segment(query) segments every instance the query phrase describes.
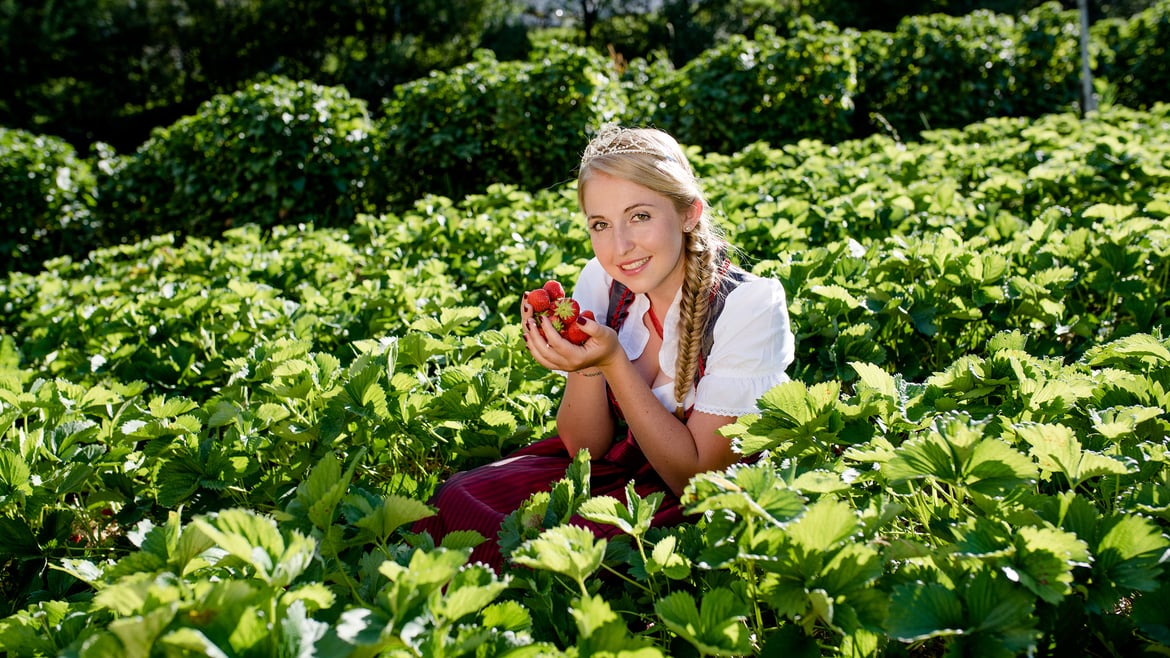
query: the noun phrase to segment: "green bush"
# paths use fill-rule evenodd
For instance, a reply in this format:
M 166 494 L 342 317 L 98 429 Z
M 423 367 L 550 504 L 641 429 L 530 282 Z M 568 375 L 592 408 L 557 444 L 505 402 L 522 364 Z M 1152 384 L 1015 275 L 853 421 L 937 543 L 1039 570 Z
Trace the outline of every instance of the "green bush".
M 93 213 L 95 178 L 89 161 L 78 156 L 74 148 L 61 139 L 0 127 L 0 264 L 0 272 L 37 269 L 42 261 L 62 255 L 77 256 L 89 244 L 93 230 Z
M 1164 0 L 1123 23 L 1115 41 L 1110 45 L 1114 51 L 1113 61 L 1105 73 L 1116 89 L 1117 101 L 1127 106 L 1142 109 L 1152 107 L 1155 103 L 1170 101 L 1170 0 Z
M 904 138 L 909 139 L 926 129 L 958 127 L 996 116 L 1031 116 L 1063 110 L 1076 100 L 1078 28 L 1074 14 L 1059 12 L 1056 5 L 1045 5 L 1021 20 L 987 11 L 978 11 L 959 17 L 935 14 L 904 19 L 892 34 L 883 63 L 873 71 L 865 87 L 872 92 L 869 108 Z
M 235 94 L 217 96 L 200 106 L 197 112 L 154 134 L 134 155 L 123 158 L 101 185 L 99 203 L 104 221 L 103 243 L 108 244 L 131 238 L 175 231 L 185 235 L 217 235 L 231 226 L 248 223 L 267 226 L 294 221 L 320 225 L 346 225 L 372 204 L 364 189 L 365 179 L 376 162 L 369 149 L 371 124 L 364 101 L 352 98 L 344 89 L 274 78 L 252 84 Z
M 559 183 L 572 175 L 583 146 L 583 135 L 606 121 L 618 119 L 624 106 L 621 88 L 611 73 L 609 60 L 592 50 L 553 45 L 537 49 L 531 62 L 498 62 L 489 52 L 480 52 L 473 63 L 398 87 L 381 116 L 381 159 L 385 164 L 381 174 L 392 201 L 411 202 L 429 193 L 454 198 L 482 190 L 492 183 L 513 184 L 532 190 Z
M 620 72 L 619 79 L 626 101 L 626 108 L 622 116 L 623 123 L 632 126 L 647 126 L 654 125 L 662 97 L 661 93 L 663 84 L 672 79 L 675 74 L 675 69 L 670 59 L 665 53 L 659 52 L 644 58 L 639 58 L 629 61 Z
M 1080 102 L 1080 15 L 1074 11 L 1064 11 L 1059 3 L 1049 2 L 1021 16 L 1016 23 L 1018 28 L 1016 68 L 1013 72 L 1015 88 L 1004 108 L 1009 115 L 1035 117 L 1060 111 Z
M 840 31 L 830 24 L 803 23 L 787 38 L 780 37 L 773 28 L 763 27 L 753 41 L 737 35 L 685 65 L 665 83 L 656 124 L 674 133 L 682 142 L 715 152 L 730 153 L 758 141 L 776 144 L 812 138 L 835 142 L 851 135 L 850 121 L 856 87 L 855 31 Z

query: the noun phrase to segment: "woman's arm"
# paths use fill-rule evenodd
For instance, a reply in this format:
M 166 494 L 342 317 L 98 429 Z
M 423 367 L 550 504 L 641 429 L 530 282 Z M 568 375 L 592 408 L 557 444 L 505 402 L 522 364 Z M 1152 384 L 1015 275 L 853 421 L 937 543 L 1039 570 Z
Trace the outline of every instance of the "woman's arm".
M 585 330 L 592 336 L 585 346 L 575 345 L 560 336 L 547 318 L 535 318 L 531 306 L 524 302 L 521 309 L 522 330 L 528 350 L 537 362 L 550 369 L 567 373 L 565 389 L 557 414 L 557 433 L 571 455 L 582 449 L 588 449 L 592 458 L 599 458 L 606 453 L 612 444 L 616 427 L 616 421 L 609 406 L 605 378 L 599 369 L 590 365 L 598 354 L 615 353 L 628 362 L 628 358 L 618 342 L 616 331 L 590 320 Z
M 702 471 L 724 468 L 739 458 L 731 449 L 729 440 L 716 432 L 735 418 L 695 412 L 686 424 L 664 407 L 618 342 L 616 332 L 591 320 L 582 329 L 592 337 L 583 345 L 574 345 L 557 334 L 547 319 L 541 319 L 544 337 L 536 329 L 537 319 L 527 317 L 524 324 L 529 350 L 537 361 L 552 369 L 569 371 L 565 394 L 558 412 L 558 432 L 571 453 L 587 447 L 593 457 L 600 457 L 612 443 L 615 425 L 609 410 L 605 387 L 607 382 L 643 453 L 669 488 L 677 494 L 682 492 L 690 478 Z
M 609 408 L 605 378 L 599 369 L 586 369 L 568 374 L 565 391 L 557 415 L 557 432 L 570 454 L 575 454 L 581 449 L 588 449 L 592 458 L 600 458 L 610 448 L 616 428 L 615 420 Z
M 718 433 L 718 429 L 734 421 L 735 417 L 721 416 L 695 411 L 685 423 L 664 407 L 629 360 L 600 366 L 640 448 L 647 459 L 673 493 L 680 495 L 690 479 L 700 472 L 722 469 L 734 464 L 741 457 L 731 449 L 730 440 Z

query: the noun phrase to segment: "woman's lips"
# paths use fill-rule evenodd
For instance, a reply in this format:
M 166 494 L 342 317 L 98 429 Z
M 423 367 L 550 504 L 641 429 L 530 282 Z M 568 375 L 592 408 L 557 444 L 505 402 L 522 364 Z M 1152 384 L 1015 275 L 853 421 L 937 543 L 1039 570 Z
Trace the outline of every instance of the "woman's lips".
M 619 267 L 624 273 L 633 274 L 640 272 L 648 263 L 650 259 L 651 258 L 647 257 L 619 265 Z

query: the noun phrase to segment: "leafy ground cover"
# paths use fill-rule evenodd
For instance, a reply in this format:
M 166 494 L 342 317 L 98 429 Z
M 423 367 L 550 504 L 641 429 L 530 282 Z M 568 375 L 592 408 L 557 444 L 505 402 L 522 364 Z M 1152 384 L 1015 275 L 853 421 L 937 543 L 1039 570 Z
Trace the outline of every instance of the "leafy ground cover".
M 0 647 L 10 655 L 162 656 L 914 655 L 1158 655 L 1170 644 L 1170 613 L 1162 604 L 1170 584 L 1167 302 L 1170 200 L 1170 106 L 1145 112 L 1113 108 L 1084 120 L 1068 115 L 988 121 L 904 144 L 882 137 L 833 145 L 810 141 L 775 149 L 759 145 L 731 155 L 693 154 L 727 230 L 749 268 L 784 281 L 799 340 L 792 381 L 769 392 L 728 434 L 756 463 L 694 478 L 686 496 L 697 521 L 668 531 L 646 527 L 657 500 L 633 498 L 629 506 L 588 495 L 588 460 L 579 459 L 550 494 L 534 496 L 501 530 L 513 566 L 499 575 L 465 561 L 474 536 L 452 536 L 441 546 L 406 531 L 443 477 L 548 434 L 561 383 L 526 357 L 516 324 L 520 292 L 551 278 L 572 281 L 589 253 L 571 188 L 528 194 L 503 186 L 459 201 L 431 196 L 401 215 L 363 216 L 351 228 L 237 227 L 216 240 L 162 236 L 0 281 Z M 575 514 L 620 526 L 625 535 L 608 543 L 563 522 Z

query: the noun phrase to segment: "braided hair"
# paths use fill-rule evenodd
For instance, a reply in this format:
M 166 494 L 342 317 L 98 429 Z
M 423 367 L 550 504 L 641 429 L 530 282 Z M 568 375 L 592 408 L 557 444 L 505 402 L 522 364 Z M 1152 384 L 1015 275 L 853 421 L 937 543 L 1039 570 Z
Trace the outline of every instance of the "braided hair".
M 623 128 L 610 126 L 602 129 L 585 150 L 578 175 L 578 203 L 583 208 L 585 183 L 598 172 L 633 182 L 671 199 L 678 210 L 685 213 L 698 201 L 703 207 L 698 220 L 684 235 L 684 281 L 682 287 L 678 333 L 679 343 L 675 377 L 676 416 L 684 418 L 684 402 L 697 377 L 702 341 L 710 315 L 712 293 L 720 284 L 722 254 L 729 248 L 726 240 L 712 221 L 706 200 L 698 180 L 682 148 L 674 138 L 661 130 L 645 128 Z

